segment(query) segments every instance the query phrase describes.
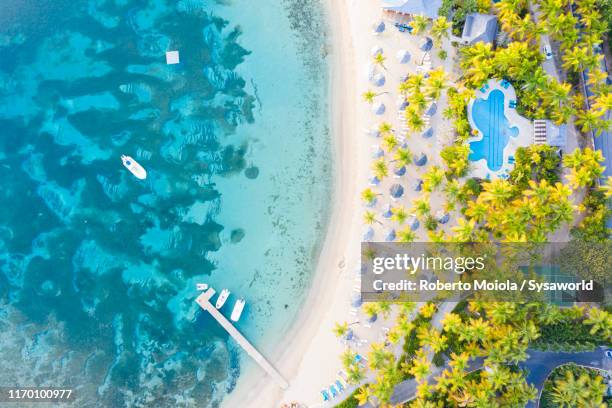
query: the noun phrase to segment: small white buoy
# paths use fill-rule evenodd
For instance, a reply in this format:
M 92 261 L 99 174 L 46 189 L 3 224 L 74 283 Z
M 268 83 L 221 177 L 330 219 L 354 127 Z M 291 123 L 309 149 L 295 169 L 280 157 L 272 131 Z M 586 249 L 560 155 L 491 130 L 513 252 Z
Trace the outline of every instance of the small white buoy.
M 173 64 L 177 64 L 180 62 L 179 55 L 179 51 L 169 51 L 167 52 L 166 53 L 166 63 L 170 65 Z
M 196 289 L 199 291 L 204 291 L 208 289 L 208 284 L 204 283 L 196 283 Z

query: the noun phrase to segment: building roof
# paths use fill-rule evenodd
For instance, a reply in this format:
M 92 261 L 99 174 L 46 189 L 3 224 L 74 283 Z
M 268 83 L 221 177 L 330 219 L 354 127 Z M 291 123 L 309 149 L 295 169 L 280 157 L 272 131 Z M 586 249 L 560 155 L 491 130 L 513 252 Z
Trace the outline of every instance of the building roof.
M 461 38 L 464 43 L 469 44 L 473 44 L 480 41 L 487 43 L 493 43 L 497 33 L 497 18 L 493 15 L 489 15 L 477 13 L 472 13 L 467 15 Z
M 382 6 L 384 10 L 405 14 L 416 15 L 421 15 L 433 19 L 438 16 L 438 11 L 442 4 L 442 0 L 382 0 Z

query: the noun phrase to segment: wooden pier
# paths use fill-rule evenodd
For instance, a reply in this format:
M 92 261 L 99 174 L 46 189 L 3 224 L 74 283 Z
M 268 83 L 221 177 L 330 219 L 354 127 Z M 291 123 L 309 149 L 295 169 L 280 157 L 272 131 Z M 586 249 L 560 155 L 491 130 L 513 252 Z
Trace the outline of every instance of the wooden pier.
M 289 385 L 288 383 L 281 375 L 257 350 L 234 326 L 218 309 L 210 302 L 210 298 L 214 295 L 214 291 L 209 289 L 197 297 L 196 301 L 202 309 L 209 312 L 232 337 L 247 353 L 256 362 L 266 371 L 269 376 L 273 378 L 278 385 L 283 389 L 287 389 Z

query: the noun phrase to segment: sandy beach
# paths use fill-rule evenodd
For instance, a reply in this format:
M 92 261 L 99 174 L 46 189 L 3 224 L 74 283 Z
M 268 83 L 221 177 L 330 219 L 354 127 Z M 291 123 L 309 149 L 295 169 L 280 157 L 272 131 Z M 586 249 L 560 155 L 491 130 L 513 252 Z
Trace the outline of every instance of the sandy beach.
M 359 192 L 366 179 L 368 166 L 368 145 L 366 137 L 357 137 L 358 129 L 362 128 L 357 112 L 359 99 L 354 49 L 355 13 L 360 21 L 367 21 L 367 14 L 379 10 L 373 3 L 358 6 L 355 0 L 333 0 L 328 3 L 328 12 L 331 35 L 330 91 L 332 96 L 331 109 L 332 136 L 334 155 L 334 191 L 331 217 L 313 281 L 300 315 L 278 347 L 275 355 L 268 357 L 290 384 L 289 390 L 281 390 L 257 367 L 252 367 L 249 373 L 239 380 L 236 390 L 224 400 L 224 407 L 278 407 L 282 402 L 297 401 L 312 407 L 320 401 L 321 380 L 325 378 L 334 379 L 340 367 L 339 357 L 344 347 L 333 334 L 332 329 L 335 322 L 347 320 L 351 280 L 358 263 L 360 236 L 360 215 Z

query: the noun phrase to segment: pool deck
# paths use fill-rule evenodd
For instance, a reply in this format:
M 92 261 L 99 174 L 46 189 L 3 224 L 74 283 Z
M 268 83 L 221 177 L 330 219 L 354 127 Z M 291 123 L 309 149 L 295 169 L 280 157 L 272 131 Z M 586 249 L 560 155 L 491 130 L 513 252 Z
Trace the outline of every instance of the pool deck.
M 471 162 L 470 172 L 472 176 L 484 179 L 489 175 L 491 179 L 501 177 L 502 175 L 510 172 L 513 167 L 508 161 L 509 156 L 513 155 L 518 147 L 525 147 L 533 144 L 533 125 L 531 121 L 521 116 L 515 109 L 508 106 L 509 101 L 517 99 L 516 92 L 511 84 L 506 88 L 502 87 L 500 81 L 495 79 L 490 79 L 486 84 L 490 87 L 484 91 L 478 90 L 476 93 L 476 98 L 481 99 L 487 99 L 493 90 L 500 90 L 504 95 L 504 115 L 508 121 L 510 127 L 517 127 L 520 133 L 515 137 L 510 137 L 508 144 L 504 147 L 503 152 L 504 163 L 499 171 L 493 171 L 488 168 L 486 158 Z M 478 129 L 472 118 L 472 111 L 475 100 L 472 100 L 468 105 L 468 120 L 472 129 Z M 468 143 L 477 141 L 482 139 L 482 134 L 468 140 Z
M 196 301 L 200 307 L 211 314 L 218 322 L 232 337 L 247 353 L 254 361 L 258 363 L 277 384 L 281 389 L 287 389 L 289 384 L 275 368 L 259 352 L 235 327 L 224 315 L 220 313 L 210 301 L 215 292 L 209 289 L 197 297 Z

